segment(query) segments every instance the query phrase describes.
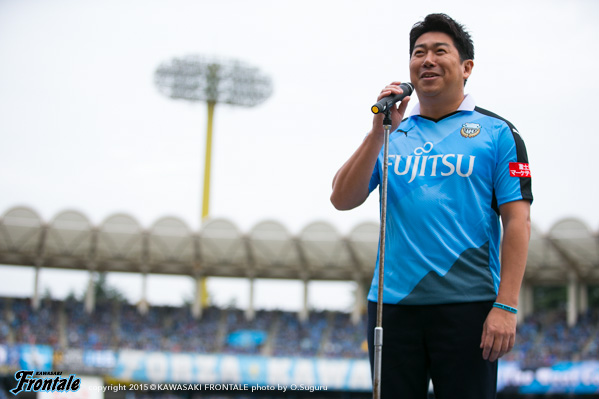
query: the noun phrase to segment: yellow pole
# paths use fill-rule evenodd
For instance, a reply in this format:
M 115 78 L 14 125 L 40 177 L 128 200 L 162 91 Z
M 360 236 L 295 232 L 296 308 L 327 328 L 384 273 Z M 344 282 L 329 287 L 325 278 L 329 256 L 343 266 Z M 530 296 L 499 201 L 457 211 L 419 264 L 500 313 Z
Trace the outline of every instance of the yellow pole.
M 213 101 L 208 101 L 207 124 L 205 158 L 202 207 L 201 220 L 202 223 L 209 215 L 210 189 L 211 162 L 212 144 L 213 119 L 215 104 L 217 104 Z M 207 288 L 206 278 L 204 277 L 200 281 L 201 287 L 200 300 L 203 308 L 209 305 L 208 291 Z
M 202 211 L 201 220 L 202 222 L 208 217 L 209 213 L 210 181 L 211 167 L 212 139 L 213 117 L 214 113 L 215 103 L 214 101 L 208 101 L 207 129 L 206 140 L 205 163 L 204 172 L 203 195 Z

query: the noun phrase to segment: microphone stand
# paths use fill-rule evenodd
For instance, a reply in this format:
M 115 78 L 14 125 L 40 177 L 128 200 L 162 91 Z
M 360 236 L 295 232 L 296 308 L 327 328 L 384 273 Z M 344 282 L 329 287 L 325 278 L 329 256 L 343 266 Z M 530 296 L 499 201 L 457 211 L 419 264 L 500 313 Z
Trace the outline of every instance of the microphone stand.
M 373 399 L 380 399 L 381 393 L 382 354 L 383 338 L 383 329 L 382 325 L 383 313 L 384 264 L 385 256 L 386 221 L 387 205 L 388 160 L 389 156 L 389 139 L 392 122 L 389 108 L 384 113 L 383 125 L 384 129 L 383 166 L 382 184 L 381 191 L 381 205 L 379 249 L 378 288 L 376 325 L 374 331 L 374 365 L 373 388 Z

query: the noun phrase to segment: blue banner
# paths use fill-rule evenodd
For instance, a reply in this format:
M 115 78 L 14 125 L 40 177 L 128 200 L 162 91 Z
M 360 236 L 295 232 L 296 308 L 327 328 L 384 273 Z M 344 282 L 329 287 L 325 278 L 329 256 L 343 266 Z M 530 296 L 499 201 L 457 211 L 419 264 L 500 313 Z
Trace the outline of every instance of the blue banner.
M 255 330 L 239 330 L 229 334 L 227 340 L 228 344 L 234 347 L 248 348 L 252 348 L 257 347 L 261 345 L 265 342 L 267 338 L 267 334 L 265 331 Z
M 50 346 L 44 345 L 19 345 L 20 359 L 20 367 L 25 370 L 46 371 L 51 371 L 53 362 L 53 350 Z
M 120 380 L 157 383 L 244 384 L 249 384 L 255 386 L 296 388 L 298 390 L 303 388 L 316 390 L 320 389 L 335 390 L 366 391 L 371 389 L 370 368 L 368 360 L 346 359 L 287 358 L 279 358 L 259 356 L 249 356 L 179 354 L 159 352 L 148 352 L 129 350 L 121 350 L 118 355 L 116 365 L 111 376 Z
M 270 386 L 297 387 L 316 387 L 331 390 L 366 391 L 371 390 L 370 367 L 367 360 L 357 359 L 329 359 L 315 358 L 251 356 L 182 354 L 121 350 L 118 355 L 112 376 L 118 379 L 143 382 L 158 383 L 243 384 Z M 550 367 L 531 369 L 522 369 L 517 362 L 499 362 L 498 391 L 510 390 L 528 394 L 561 393 L 573 393 L 582 394 L 599 393 L 599 361 L 560 363 Z
M 14 368 L 19 367 L 20 359 L 19 347 L 12 345 L 0 345 L 0 366 L 8 366 Z
M 527 394 L 565 393 L 584 394 L 599 393 L 599 361 L 586 361 L 582 362 L 567 362 L 557 363 L 550 367 L 544 367 L 533 369 L 521 369 L 517 362 L 500 362 L 498 386 L 498 390 L 516 388 L 520 393 Z
M 82 360 L 84 365 L 88 367 L 95 368 L 106 368 L 111 369 L 115 367 L 116 363 L 116 355 L 114 351 L 110 350 L 87 350 L 83 352 L 83 356 Z

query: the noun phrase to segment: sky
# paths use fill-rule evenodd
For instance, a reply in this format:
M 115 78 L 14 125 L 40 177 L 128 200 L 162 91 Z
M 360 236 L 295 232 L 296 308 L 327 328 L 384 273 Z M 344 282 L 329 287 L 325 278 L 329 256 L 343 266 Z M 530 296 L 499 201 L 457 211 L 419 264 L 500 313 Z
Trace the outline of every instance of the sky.
M 372 123 L 370 108 L 382 88 L 393 80 L 408 80 L 408 36 L 411 26 L 431 12 L 445 12 L 466 26 L 473 38 L 475 47 L 474 71 L 465 88 L 481 106 L 503 116 L 517 127 L 527 146 L 533 181 L 532 223 L 545 233 L 560 219 L 574 217 L 583 220 L 593 232 L 599 231 L 599 219 L 596 150 L 599 140 L 594 128 L 599 80 L 595 71 L 599 55 L 596 49 L 599 42 L 599 2 L 587 0 L 417 2 L 329 0 L 223 0 L 215 1 L 193 0 L 102 0 L 0 0 L 0 215 L 14 206 L 31 206 L 46 222 L 67 208 L 81 211 L 97 226 L 111 214 L 126 212 L 147 228 L 163 216 L 175 216 L 185 221 L 193 231 L 199 231 L 207 105 L 170 99 L 160 94 L 153 82 L 154 71 L 162 63 L 177 57 L 192 55 L 238 60 L 258 68 L 272 79 L 274 92 L 268 100 L 252 109 L 221 105 L 215 110 L 210 217 L 230 219 L 245 233 L 260 221 L 271 219 L 281 222 L 294 235 L 313 221 L 326 220 L 344 235 L 361 222 L 378 220 L 378 195 L 374 194 L 358 209 L 342 212 L 335 210 L 329 200 L 333 175 L 360 143 Z M 288 295 L 296 307 L 302 291 L 296 282 L 260 282 L 256 287 L 256 305 L 267 307 Z M 157 302 L 179 301 L 192 293 L 190 280 L 149 278 L 149 295 Z M 25 295 L 32 290 L 32 270 L 3 266 L 0 295 Z M 47 270 L 42 273 L 42 286 L 57 295 L 71 288 L 81 293 L 88 275 Z M 311 284 L 312 306 L 332 306 L 328 297 L 340 297 L 340 308 L 349 306 L 353 284 Z M 246 281 L 214 281 L 210 293 L 231 292 L 238 296 L 219 296 L 220 303 L 243 302 L 249 293 Z M 133 291 L 132 298 L 139 294 L 139 276 L 117 275 L 108 281 Z M 157 294 L 172 286 L 179 287 L 166 298 Z M 418 101 L 414 95 L 408 110 Z

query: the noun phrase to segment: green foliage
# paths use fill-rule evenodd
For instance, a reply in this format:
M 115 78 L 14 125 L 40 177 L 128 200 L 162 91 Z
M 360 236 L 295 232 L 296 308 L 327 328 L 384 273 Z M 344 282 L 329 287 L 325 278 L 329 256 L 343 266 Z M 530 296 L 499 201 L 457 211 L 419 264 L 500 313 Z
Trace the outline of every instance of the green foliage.
M 94 289 L 95 299 L 97 303 L 108 302 L 125 302 L 125 298 L 123 294 L 114 287 L 109 286 L 106 279 L 107 275 L 105 272 L 102 272 L 97 274 L 94 278 Z
M 533 292 L 534 310 L 546 310 L 565 309 L 567 302 L 567 288 L 564 286 L 535 286 Z

